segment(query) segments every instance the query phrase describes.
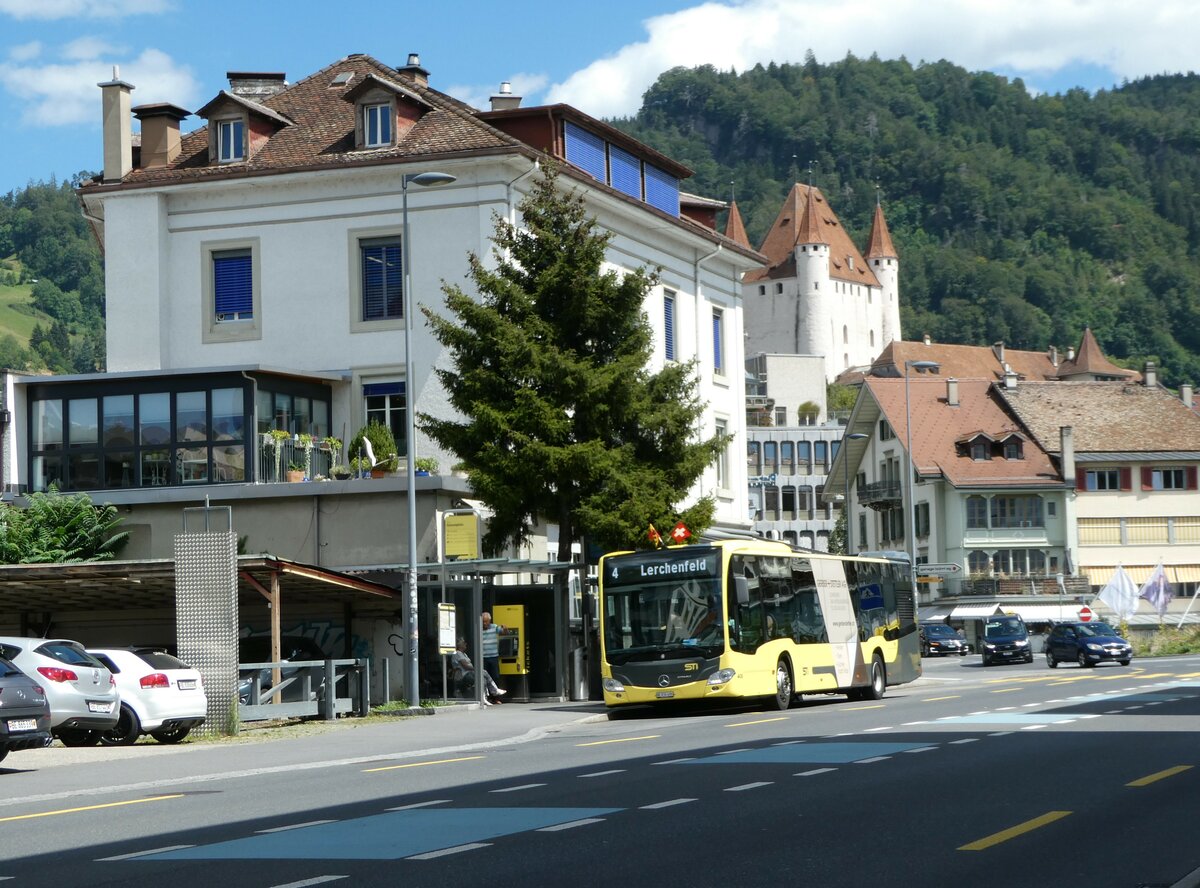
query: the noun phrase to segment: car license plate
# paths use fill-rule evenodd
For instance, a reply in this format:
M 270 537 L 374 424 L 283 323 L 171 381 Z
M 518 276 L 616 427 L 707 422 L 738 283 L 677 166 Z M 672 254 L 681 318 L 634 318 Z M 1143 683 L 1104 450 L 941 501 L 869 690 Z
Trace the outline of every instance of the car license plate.
M 9 732 L 26 731 L 31 731 L 36 730 L 37 725 L 35 719 L 10 719 L 6 722 Z
M 113 704 L 92 701 L 88 701 L 89 712 L 108 714 L 112 712 Z
M 656 694 L 656 698 L 662 699 L 673 698 L 675 694 L 674 695 L 674 691 L 657 691 Z
M 194 679 L 181 679 L 176 683 L 179 690 L 194 690 L 196 683 Z

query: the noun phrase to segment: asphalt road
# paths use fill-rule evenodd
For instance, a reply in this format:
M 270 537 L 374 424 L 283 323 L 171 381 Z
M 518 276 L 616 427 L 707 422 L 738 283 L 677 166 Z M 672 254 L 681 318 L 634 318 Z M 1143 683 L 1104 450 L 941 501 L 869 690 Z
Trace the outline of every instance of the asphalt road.
M 0 769 L 0 876 L 8 887 L 129 885 L 212 886 L 406 885 L 741 886 L 779 883 L 827 886 L 1187 886 L 1199 884 L 1200 848 L 1189 835 L 1200 800 L 1200 658 L 1174 658 L 1092 669 L 1036 663 L 985 668 L 973 657 L 925 661 L 925 677 L 872 703 L 833 697 L 806 698 L 785 713 L 743 708 L 646 714 L 609 722 L 594 706 L 500 706 L 477 712 L 333 729 L 313 736 L 267 743 L 13 753 Z

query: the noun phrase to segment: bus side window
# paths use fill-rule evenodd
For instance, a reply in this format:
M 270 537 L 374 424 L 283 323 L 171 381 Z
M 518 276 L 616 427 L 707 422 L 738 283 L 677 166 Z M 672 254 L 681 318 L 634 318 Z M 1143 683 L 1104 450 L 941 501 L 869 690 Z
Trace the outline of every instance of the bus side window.
M 739 652 L 752 653 L 757 649 L 763 638 L 763 607 L 761 581 L 755 556 L 734 557 L 731 563 L 732 584 L 737 591 L 734 601 L 729 601 L 730 617 L 730 646 Z M 744 581 L 746 590 L 745 597 L 742 601 L 741 586 Z
M 793 605 L 796 616 L 793 625 L 791 636 L 797 644 L 828 642 L 828 637 L 813 574 L 806 563 L 801 567 L 792 571 Z

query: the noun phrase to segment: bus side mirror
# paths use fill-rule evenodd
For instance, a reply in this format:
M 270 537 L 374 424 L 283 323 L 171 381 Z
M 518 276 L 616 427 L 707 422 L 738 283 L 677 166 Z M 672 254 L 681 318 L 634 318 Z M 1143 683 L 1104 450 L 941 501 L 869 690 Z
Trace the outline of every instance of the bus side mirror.
M 744 606 L 749 604 L 749 587 L 747 578 L 742 576 L 734 576 L 734 582 L 735 596 L 738 605 Z

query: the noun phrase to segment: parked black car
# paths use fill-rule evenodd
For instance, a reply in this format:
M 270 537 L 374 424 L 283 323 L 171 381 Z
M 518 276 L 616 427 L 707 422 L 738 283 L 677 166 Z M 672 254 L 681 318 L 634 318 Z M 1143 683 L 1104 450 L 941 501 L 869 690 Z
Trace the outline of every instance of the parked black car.
M 988 617 L 983 620 L 982 645 L 982 665 L 986 667 L 998 662 L 1021 662 L 1032 663 L 1033 657 L 1026 626 L 1019 615 L 997 615 Z
M 0 657 L 0 761 L 12 751 L 47 747 L 53 742 L 50 732 L 51 714 L 49 703 L 42 687 L 7 660 Z
M 1053 628 L 1047 640 L 1045 651 L 1047 665 L 1053 669 L 1061 662 L 1076 662 L 1082 667 L 1092 667 L 1101 662 L 1116 662 L 1124 666 L 1130 664 L 1132 657 L 1132 645 L 1107 623 L 1095 621 L 1084 622 L 1077 621 L 1057 624 Z
M 919 631 L 922 656 L 928 657 L 934 655 L 944 656 L 950 654 L 965 655 L 969 652 L 969 647 L 956 631 L 946 624 L 939 622 L 920 624 Z

